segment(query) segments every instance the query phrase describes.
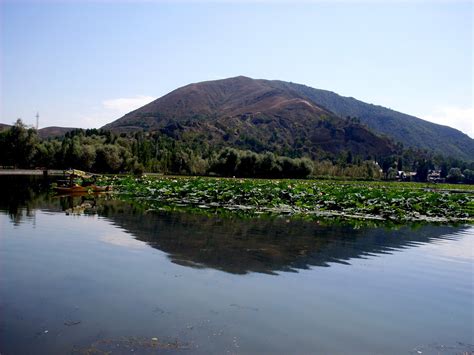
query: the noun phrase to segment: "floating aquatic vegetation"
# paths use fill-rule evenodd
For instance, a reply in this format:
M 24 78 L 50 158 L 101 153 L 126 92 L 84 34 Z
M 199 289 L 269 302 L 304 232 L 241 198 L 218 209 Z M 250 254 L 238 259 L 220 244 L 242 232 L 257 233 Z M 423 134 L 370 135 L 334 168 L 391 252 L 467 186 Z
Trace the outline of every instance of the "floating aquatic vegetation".
M 372 182 L 343 182 L 304 180 L 234 179 L 194 177 L 145 177 L 140 178 L 128 177 L 115 177 L 111 180 L 116 191 L 120 194 L 147 202 L 153 210 L 154 205 L 185 206 L 201 209 L 236 211 L 243 211 L 254 214 L 309 215 L 327 217 L 335 216 L 346 219 L 359 219 L 401 222 L 415 221 L 444 222 L 474 222 L 474 187 L 458 185 L 437 185 Z

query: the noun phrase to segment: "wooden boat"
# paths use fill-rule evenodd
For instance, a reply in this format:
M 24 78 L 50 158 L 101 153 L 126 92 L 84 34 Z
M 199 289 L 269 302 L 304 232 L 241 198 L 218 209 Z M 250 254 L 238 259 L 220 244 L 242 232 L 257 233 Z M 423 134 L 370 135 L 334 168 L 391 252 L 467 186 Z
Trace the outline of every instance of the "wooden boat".
M 95 184 L 97 176 L 89 173 L 84 172 L 79 170 L 74 169 L 72 170 L 64 171 L 65 175 L 69 175 L 68 180 L 64 180 L 64 183 L 65 184 L 53 187 L 56 192 L 62 194 L 89 193 L 98 193 L 102 192 L 111 191 L 111 186 L 99 186 Z M 82 185 L 77 182 L 82 180 L 83 182 Z M 92 179 L 92 181 L 84 181 L 86 179 Z

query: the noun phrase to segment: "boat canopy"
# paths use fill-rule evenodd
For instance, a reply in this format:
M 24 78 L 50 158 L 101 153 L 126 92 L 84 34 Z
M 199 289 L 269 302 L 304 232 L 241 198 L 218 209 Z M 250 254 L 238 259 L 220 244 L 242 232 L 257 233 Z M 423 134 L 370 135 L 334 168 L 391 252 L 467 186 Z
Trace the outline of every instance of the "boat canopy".
M 80 170 L 75 169 L 71 169 L 69 170 L 64 171 L 64 173 L 69 175 L 73 177 L 88 178 L 90 178 L 94 175 Z

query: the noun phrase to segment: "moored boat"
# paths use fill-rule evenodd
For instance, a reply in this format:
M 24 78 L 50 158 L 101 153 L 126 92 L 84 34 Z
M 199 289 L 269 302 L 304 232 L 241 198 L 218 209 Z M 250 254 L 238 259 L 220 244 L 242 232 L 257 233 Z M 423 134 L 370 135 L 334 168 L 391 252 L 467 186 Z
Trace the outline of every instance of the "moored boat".
M 69 176 L 68 180 L 65 180 L 63 185 L 54 186 L 53 189 L 58 193 L 66 194 L 81 193 L 95 193 L 111 191 L 111 186 L 100 186 L 96 184 L 96 182 L 98 175 L 91 174 L 78 170 L 74 169 L 65 171 L 64 174 Z

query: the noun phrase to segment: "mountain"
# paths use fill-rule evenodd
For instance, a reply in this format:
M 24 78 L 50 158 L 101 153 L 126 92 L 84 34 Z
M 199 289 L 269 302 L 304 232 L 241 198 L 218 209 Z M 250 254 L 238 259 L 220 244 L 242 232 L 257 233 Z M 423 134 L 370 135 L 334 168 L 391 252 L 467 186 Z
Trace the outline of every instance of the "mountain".
M 393 150 L 393 146 L 382 134 L 409 147 L 427 149 L 443 155 L 474 161 L 474 140 L 456 129 L 436 124 L 380 106 L 365 103 L 350 97 L 344 97 L 332 92 L 313 88 L 303 85 L 280 81 L 258 80 L 240 76 L 233 78 L 191 84 L 178 89 L 138 109 L 107 125 L 102 128 L 123 132 L 140 130 L 151 131 L 159 130 L 175 138 L 192 135 L 207 139 L 212 142 L 223 140 L 229 145 L 260 150 L 268 149 L 284 153 L 295 151 L 317 155 L 327 151 L 332 155 L 347 149 L 358 154 L 386 154 Z M 356 117 L 363 125 L 340 117 Z
M 68 132 L 69 132 L 74 130 L 78 128 L 66 127 L 51 126 L 49 127 L 45 127 L 38 130 L 38 136 L 43 139 L 50 138 L 62 137 L 63 136 Z M 13 126 L 8 124 L 0 123 L 0 131 L 6 130 L 11 128 Z
M 38 134 L 42 139 L 49 138 L 61 137 L 63 136 L 68 132 L 69 132 L 74 130 L 78 128 L 66 127 L 51 126 L 49 127 L 45 127 L 38 130 Z
M 429 122 L 419 118 L 380 106 L 366 103 L 351 97 L 344 97 L 330 91 L 316 89 L 302 85 L 278 81 L 276 85 L 290 87 L 311 101 L 329 110 L 342 117 L 356 117 L 374 131 L 388 136 L 399 142 L 403 143 L 405 147 L 410 147 L 430 150 L 440 154 L 470 161 L 474 161 L 474 140 L 462 132 L 450 127 Z
M 309 155 L 316 157 L 338 154 L 349 151 L 353 154 L 365 157 L 391 154 L 395 148 L 391 141 L 375 134 L 365 127 L 355 122 L 343 119 L 299 93 L 290 86 L 280 84 L 274 81 L 258 80 L 240 76 L 234 78 L 191 84 L 176 90 L 142 107 L 103 127 L 104 129 L 122 132 L 142 130 L 147 131 L 159 131 L 175 139 L 183 140 L 249 149 L 259 152 L 267 150 L 284 155 Z

